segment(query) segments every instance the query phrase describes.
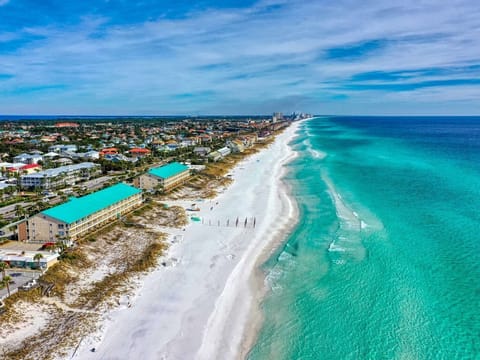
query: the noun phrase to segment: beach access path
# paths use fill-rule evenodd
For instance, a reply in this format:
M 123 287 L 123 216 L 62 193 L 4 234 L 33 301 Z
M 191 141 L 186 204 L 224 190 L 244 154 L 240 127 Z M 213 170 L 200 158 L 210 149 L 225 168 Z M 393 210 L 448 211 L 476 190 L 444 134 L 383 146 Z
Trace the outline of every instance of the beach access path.
M 136 294 L 128 298 L 128 306 L 122 306 L 106 314 L 98 332 L 83 338 L 72 358 L 79 359 L 233 359 L 246 351 L 249 345 L 245 339 L 252 339 L 252 311 L 263 293 L 255 291 L 252 278 L 260 261 L 270 254 L 286 227 L 295 220 L 296 208 L 287 195 L 284 185 L 280 179 L 285 170 L 283 165 L 295 155 L 288 145 L 298 128 L 298 123 L 294 123 L 276 138 L 269 147 L 239 163 L 230 173 L 235 182 L 214 199 L 171 202 L 171 205 L 182 205 L 188 208 L 194 202 L 201 210 L 189 213 L 196 218 L 184 229 L 172 229 L 170 233 L 171 239 L 176 239 L 156 269 L 141 279 Z

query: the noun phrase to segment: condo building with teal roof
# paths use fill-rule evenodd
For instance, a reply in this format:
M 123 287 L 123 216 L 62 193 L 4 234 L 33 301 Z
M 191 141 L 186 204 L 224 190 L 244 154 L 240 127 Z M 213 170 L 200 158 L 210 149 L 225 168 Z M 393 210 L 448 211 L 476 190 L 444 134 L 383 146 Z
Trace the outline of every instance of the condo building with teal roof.
M 135 187 L 122 183 L 115 185 L 82 197 L 76 198 L 71 198 L 65 203 L 43 211 L 33 216 L 23 223 L 19 225 L 18 230 L 19 240 L 23 241 L 43 243 L 44 242 L 54 242 L 67 239 L 73 241 L 105 225 L 131 211 L 142 204 L 142 191 Z
M 152 168 L 146 173 L 141 175 L 134 180 L 134 185 L 142 189 L 150 190 L 154 189 L 158 189 L 166 192 L 184 183 L 190 176 L 190 171 L 188 166 L 177 162 L 173 162 L 159 167 Z

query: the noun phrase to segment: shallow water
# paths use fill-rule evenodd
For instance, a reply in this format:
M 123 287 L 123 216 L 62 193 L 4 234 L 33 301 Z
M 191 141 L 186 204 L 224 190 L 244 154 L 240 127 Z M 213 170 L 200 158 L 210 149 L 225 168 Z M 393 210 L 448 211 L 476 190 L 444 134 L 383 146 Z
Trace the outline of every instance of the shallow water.
M 480 118 L 381 118 L 336 117 L 314 119 L 303 124 L 293 146 L 300 156 L 291 164 L 287 178 L 300 209 L 299 225 L 277 253 L 265 265 L 270 292 L 263 304 L 265 322 L 249 359 L 471 359 L 480 357 L 480 157 Z

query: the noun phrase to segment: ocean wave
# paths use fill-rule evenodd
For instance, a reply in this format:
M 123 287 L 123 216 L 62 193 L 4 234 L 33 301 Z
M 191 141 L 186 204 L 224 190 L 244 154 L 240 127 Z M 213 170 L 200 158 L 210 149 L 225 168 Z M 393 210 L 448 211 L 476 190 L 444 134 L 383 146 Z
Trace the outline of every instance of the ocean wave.
M 318 159 L 320 160 L 324 159 L 327 155 L 327 153 L 313 148 L 313 147 L 310 140 L 307 138 L 301 143 L 304 145 L 305 145 L 307 151 L 314 159 Z
M 320 151 L 312 149 L 308 149 L 308 150 L 312 156 L 313 157 L 317 159 L 324 159 L 327 155 L 327 153 Z
M 339 223 L 334 235 L 334 239 L 330 244 L 328 248 L 332 262 L 336 264 L 344 264 L 348 259 L 363 260 L 365 256 L 366 250 L 363 245 L 362 240 L 362 231 L 364 222 L 358 212 L 354 210 L 350 207 L 336 190 L 328 175 L 323 171 L 320 176 L 327 186 L 328 191 L 334 204 Z

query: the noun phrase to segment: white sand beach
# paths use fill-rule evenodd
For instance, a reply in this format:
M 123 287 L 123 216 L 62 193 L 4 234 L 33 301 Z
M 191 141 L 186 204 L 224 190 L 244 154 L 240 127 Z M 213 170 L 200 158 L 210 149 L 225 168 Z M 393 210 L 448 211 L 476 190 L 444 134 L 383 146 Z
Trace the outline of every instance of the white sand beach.
M 295 222 L 296 208 L 288 196 L 285 186 L 280 179 L 285 170 L 284 166 L 294 155 L 288 144 L 298 128 L 298 121 L 280 134 L 272 145 L 240 163 L 231 173 L 234 183 L 214 200 L 194 201 L 201 209 L 191 215 L 203 219 L 197 222 L 193 221 L 184 229 L 166 229 L 175 240 L 162 262 L 167 266 L 159 265 L 157 269 L 142 278 L 135 296 L 124 299 L 120 307 L 105 315 L 104 321 L 99 332 L 83 338 L 72 358 L 77 359 L 233 359 L 245 354 L 255 335 L 255 328 L 259 326 L 252 315 L 252 307 L 257 305 L 263 293 L 256 284 L 254 275 L 259 265 L 273 250 L 277 242 Z M 192 202 L 174 202 L 187 208 Z

